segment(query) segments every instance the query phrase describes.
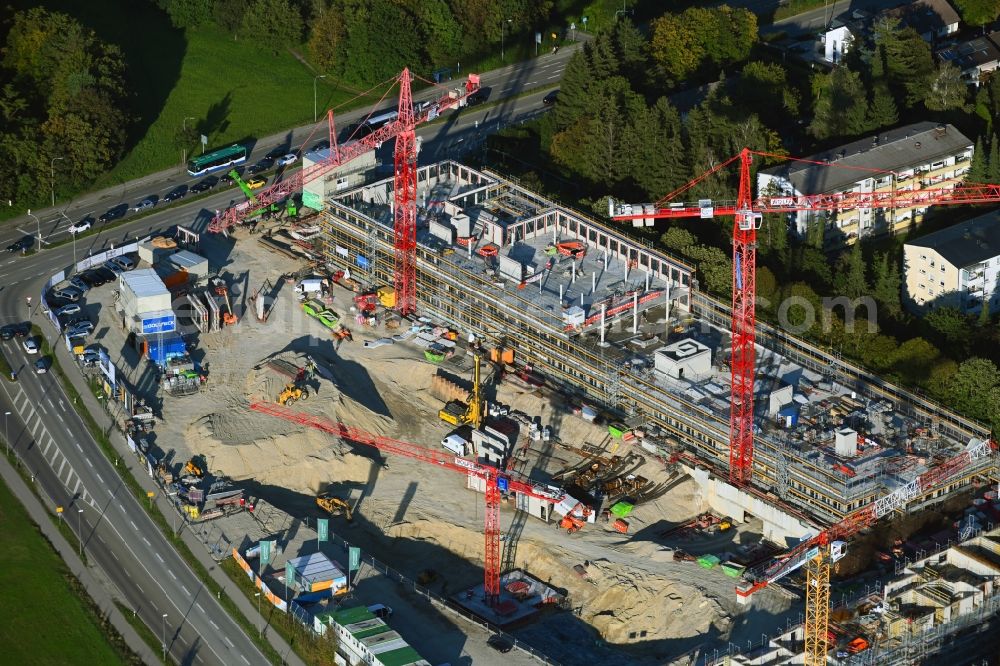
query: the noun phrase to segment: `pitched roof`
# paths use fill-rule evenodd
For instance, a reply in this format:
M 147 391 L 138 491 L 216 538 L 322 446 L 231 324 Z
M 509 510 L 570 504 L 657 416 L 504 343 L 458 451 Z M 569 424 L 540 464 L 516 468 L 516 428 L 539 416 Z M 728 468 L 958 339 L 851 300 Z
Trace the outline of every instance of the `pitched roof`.
M 948 26 L 959 23 L 960 18 L 957 12 L 947 0 L 921 0 L 917 2 L 907 3 L 885 11 L 887 15 L 900 19 L 904 26 L 912 27 L 918 34 L 935 33 Z
M 1000 211 L 995 211 L 946 228 L 911 241 L 907 245 L 933 249 L 954 266 L 963 268 L 1000 255 Z
M 979 37 L 938 51 L 938 55 L 942 60 L 955 62 L 963 71 L 980 66 L 997 62 L 1000 57 L 1000 48 L 988 37 Z M 1000 36 L 1000 33 L 993 33 L 990 37 L 994 35 Z
M 762 173 L 788 179 L 798 192 L 813 194 L 837 191 L 853 186 L 857 181 L 874 175 L 863 170 L 900 171 L 931 162 L 937 159 L 955 154 L 972 147 L 972 142 L 953 126 L 924 121 L 891 130 L 806 157 L 804 161 L 795 161 L 760 171 Z

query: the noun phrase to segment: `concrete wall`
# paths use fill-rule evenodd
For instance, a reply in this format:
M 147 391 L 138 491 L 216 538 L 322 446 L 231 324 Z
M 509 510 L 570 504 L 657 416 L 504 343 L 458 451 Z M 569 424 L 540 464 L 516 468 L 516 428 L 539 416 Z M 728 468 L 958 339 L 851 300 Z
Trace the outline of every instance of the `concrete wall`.
M 713 476 L 706 470 L 685 466 L 684 470 L 698 483 L 702 498 L 713 511 L 725 516 L 730 516 L 738 522 L 745 522 L 749 514 L 763 521 L 764 537 L 780 545 L 792 545 L 806 536 L 818 532 L 817 528 L 803 522 L 798 518 L 785 513 L 761 499 L 731 485 L 727 481 Z

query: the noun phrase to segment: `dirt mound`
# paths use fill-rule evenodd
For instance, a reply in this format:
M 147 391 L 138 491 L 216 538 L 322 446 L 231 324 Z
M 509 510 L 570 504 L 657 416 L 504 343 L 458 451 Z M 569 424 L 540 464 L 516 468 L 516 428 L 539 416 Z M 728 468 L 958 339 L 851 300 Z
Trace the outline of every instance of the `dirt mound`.
M 695 587 L 674 581 L 666 577 L 607 560 L 589 562 L 588 579 L 581 578 L 572 568 L 578 562 L 558 547 L 523 538 L 517 545 L 515 566 L 523 568 L 532 575 L 550 584 L 567 590 L 574 606 L 582 606 L 584 610 L 581 617 L 598 631 L 607 642 L 628 643 L 635 641 L 629 634 L 645 632 L 645 640 L 684 638 L 704 634 L 714 622 L 721 633 L 728 630 L 729 618 L 719 604 Z M 458 526 L 435 521 L 416 520 L 411 522 L 393 525 L 387 529 L 388 535 L 405 538 L 396 540 L 393 547 L 403 556 L 407 548 L 407 540 L 429 541 L 467 559 L 483 562 L 483 535 Z

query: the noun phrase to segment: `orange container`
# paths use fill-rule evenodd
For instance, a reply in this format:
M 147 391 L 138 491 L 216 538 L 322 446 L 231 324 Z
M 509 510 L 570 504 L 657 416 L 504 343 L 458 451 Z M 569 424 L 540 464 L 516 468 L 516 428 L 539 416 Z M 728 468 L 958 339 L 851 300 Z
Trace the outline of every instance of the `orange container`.
M 629 526 L 628 522 L 621 519 L 616 519 L 613 524 L 613 527 L 616 531 L 624 534 L 628 532 Z

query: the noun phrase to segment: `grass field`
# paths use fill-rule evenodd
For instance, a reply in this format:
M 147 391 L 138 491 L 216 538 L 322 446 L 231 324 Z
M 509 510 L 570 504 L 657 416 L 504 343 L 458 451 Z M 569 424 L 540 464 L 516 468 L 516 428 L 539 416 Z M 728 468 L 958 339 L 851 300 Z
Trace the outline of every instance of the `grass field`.
M 6 485 L 0 482 L 0 531 L 5 537 L 0 553 L 0 614 L 5 619 L 0 625 L 0 643 L 3 647 L 5 664 L 122 664 L 121 660 L 106 640 L 95 615 L 71 585 L 77 585 L 63 563 L 30 520 L 22 506 L 12 495 Z

